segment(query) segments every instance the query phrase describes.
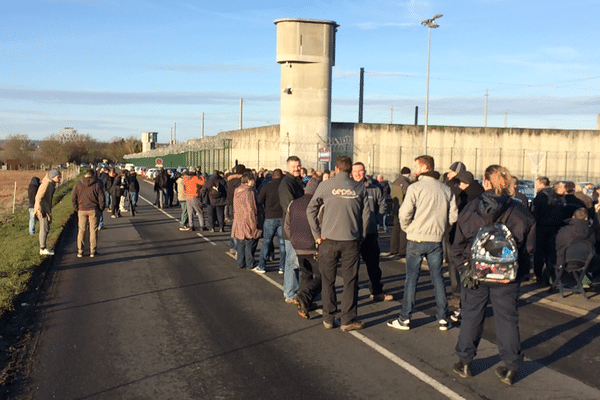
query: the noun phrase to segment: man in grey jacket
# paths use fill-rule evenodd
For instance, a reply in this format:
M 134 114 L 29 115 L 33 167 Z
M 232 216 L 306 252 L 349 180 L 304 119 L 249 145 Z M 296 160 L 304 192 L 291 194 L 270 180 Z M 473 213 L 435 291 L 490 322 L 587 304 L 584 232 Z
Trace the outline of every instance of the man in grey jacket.
M 442 261 L 443 257 L 442 242 L 444 232 L 458 219 L 458 212 L 454 195 L 449 187 L 433 177 L 434 167 L 434 159 L 430 156 L 425 155 L 415 158 L 414 171 L 418 181 L 409 186 L 404 200 L 399 211 L 399 217 L 402 229 L 406 231 L 407 235 L 406 276 L 402 309 L 398 318 L 387 323 L 392 328 L 403 330 L 410 330 L 410 320 L 414 306 L 416 287 L 423 258 L 427 258 L 431 279 L 433 284 L 437 308 L 436 315 L 440 330 L 445 331 L 450 326 L 447 320 L 448 306 L 445 287 L 442 274 Z
M 320 184 L 308 205 L 306 213 L 315 242 L 319 245 L 318 260 L 322 283 L 323 315 L 323 324 L 326 329 L 332 329 L 335 325 L 335 316 L 337 309 L 337 299 L 335 287 L 335 282 L 337 270 L 337 262 L 341 263 L 340 271 L 344 284 L 341 306 L 341 331 L 350 331 L 364 328 L 364 323 L 357 320 L 358 274 L 360 259 L 359 245 L 361 241 L 365 238 L 370 217 L 367 193 L 364 184 L 354 181 L 350 176 L 352 169 L 352 161 L 350 157 L 341 156 L 336 159 L 335 171 L 336 176 Z M 318 215 L 322 206 L 322 225 L 319 221 Z

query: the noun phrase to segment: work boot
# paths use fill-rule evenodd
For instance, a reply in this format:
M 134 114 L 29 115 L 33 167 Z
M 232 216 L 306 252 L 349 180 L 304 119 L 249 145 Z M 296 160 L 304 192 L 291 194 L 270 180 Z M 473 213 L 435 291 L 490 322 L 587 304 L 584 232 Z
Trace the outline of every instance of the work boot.
M 466 363 L 466 364 L 460 361 L 458 363 L 454 364 L 453 371 L 463 378 L 467 378 L 472 377 L 471 367 L 471 363 Z
M 495 372 L 498 377 L 504 383 L 508 385 L 512 385 L 515 376 L 517 371 L 509 370 L 507 367 L 503 366 L 499 366 L 496 370 Z

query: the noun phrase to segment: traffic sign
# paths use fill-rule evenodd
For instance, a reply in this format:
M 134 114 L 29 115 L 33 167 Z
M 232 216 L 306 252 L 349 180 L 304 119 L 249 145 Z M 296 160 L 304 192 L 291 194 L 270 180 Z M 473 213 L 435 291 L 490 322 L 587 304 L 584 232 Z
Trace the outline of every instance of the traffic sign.
M 319 148 L 318 153 L 318 161 L 323 163 L 330 162 L 331 162 L 331 149 L 330 147 L 326 147 L 324 148 Z

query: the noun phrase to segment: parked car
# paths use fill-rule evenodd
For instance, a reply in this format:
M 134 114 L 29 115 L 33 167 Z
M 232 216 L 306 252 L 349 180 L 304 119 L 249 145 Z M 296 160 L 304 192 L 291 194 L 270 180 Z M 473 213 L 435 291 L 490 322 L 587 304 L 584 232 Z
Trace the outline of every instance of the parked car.
M 147 170 L 146 174 L 146 178 L 149 179 L 154 179 L 159 170 L 158 168 L 151 168 Z
M 527 197 L 528 202 L 528 206 L 531 207 L 531 205 L 535 197 L 535 190 L 529 186 L 519 183 L 517 187 L 518 192 L 522 193 L 523 194 Z

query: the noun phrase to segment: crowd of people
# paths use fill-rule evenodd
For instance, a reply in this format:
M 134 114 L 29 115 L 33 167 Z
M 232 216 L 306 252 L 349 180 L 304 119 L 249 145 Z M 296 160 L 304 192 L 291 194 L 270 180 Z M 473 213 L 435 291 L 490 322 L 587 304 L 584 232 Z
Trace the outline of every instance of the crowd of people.
M 523 360 L 519 336 L 517 299 L 521 282 L 531 280 L 542 286 L 552 284 L 556 266 L 563 265 L 566 248 L 580 241 L 587 241 L 600 251 L 600 188 L 578 186 L 571 182 L 551 182 L 544 176 L 535 181 L 536 196 L 532 201 L 517 191 L 518 179 L 502 166 L 492 165 L 487 168 L 481 181 L 477 181 L 462 162 L 454 162 L 443 175 L 436 171 L 433 157 L 424 155 L 416 158 L 412 169 L 404 167 L 395 181 L 387 182 L 381 175 L 369 176 L 364 164 L 343 156 L 337 158 L 333 170 L 318 171 L 303 168 L 297 156 L 288 157 L 285 170 L 252 170 L 239 163 L 231 171 L 202 174 L 200 167 L 190 167 L 179 172 L 162 168 L 154 181 L 155 205 L 161 208 L 181 206 L 180 231 L 224 232 L 230 224 L 229 255 L 237 261 L 237 267 L 261 274 L 267 273 L 267 263 L 275 258 L 274 240 L 277 236 L 279 254 L 278 273 L 283 274 L 283 301 L 295 305 L 299 316 L 308 320 L 316 308 L 315 299 L 321 296 L 324 328 L 350 331 L 364 328 L 364 323 L 358 319 L 358 275 L 361 259 L 366 268 L 371 301 L 392 301 L 394 297 L 383 290 L 380 259 L 387 257 L 405 258 L 406 269 L 401 310 L 397 318 L 386 323 L 391 329 L 409 331 L 422 263 L 426 259 L 433 286 L 439 331 L 447 331 L 453 324 L 461 324 L 456 350 L 458 360 L 453 369 L 461 377 L 468 379 L 482 333 L 486 306 L 489 300 L 494 310 L 497 341 L 503 365 L 495 372 L 503 383 L 511 384 Z M 102 210 L 110 210 L 112 218 L 119 218 L 130 205 L 131 217 L 135 215 L 139 186 L 135 171 L 89 170 L 74 188 L 72 200 L 79 217 L 78 258 L 83 256 L 85 230 L 90 229 L 90 257 L 96 255 L 96 231 L 103 228 Z M 500 226 L 506 232 L 515 249 L 503 248 L 501 258 L 514 251 L 513 275 L 495 280 L 480 279 L 475 273 L 474 250 L 481 242 L 482 230 Z M 29 228 L 33 233 L 34 215 L 40 222 L 40 254 L 52 254 L 44 246 L 50 220 L 50 205 L 54 186 L 60 179 L 60 172 L 53 170 L 40 182 L 32 182 L 40 188 L 30 191 L 32 221 Z M 389 250 L 381 253 L 379 231 L 388 231 L 388 224 L 392 226 Z M 587 278 L 590 282 L 600 273 L 600 257 L 594 256 Z M 338 272 L 343 281 L 340 305 L 335 285 Z M 443 276 L 443 265 L 448 267 L 450 281 L 449 296 Z M 260 237 L 263 245 L 256 257 Z

